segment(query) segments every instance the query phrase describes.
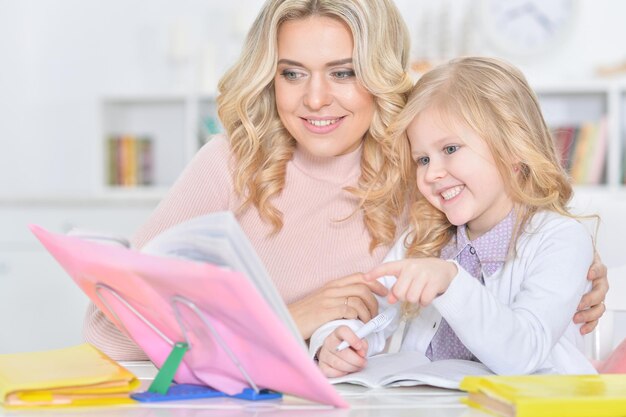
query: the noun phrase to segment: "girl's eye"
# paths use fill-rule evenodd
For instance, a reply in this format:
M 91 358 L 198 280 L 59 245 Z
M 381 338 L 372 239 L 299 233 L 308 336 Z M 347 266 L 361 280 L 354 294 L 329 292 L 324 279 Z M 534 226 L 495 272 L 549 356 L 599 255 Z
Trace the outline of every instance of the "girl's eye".
M 355 76 L 355 74 L 354 70 L 342 70 L 340 71 L 336 71 L 332 73 L 333 76 L 337 79 L 338 79 L 342 80 L 351 78 Z
M 418 157 L 416 161 L 418 165 L 423 166 L 427 165 L 429 163 L 430 159 L 429 157 L 425 156 L 423 157 Z
M 281 76 L 282 76 L 287 80 L 293 81 L 302 78 L 303 75 L 298 72 L 291 70 L 284 70 L 281 72 Z
M 457 145 L 449 145 L 444 148 L 444 152 L 447 154 L 451 154 L 456 152 L 459 148 L 459 146 Z

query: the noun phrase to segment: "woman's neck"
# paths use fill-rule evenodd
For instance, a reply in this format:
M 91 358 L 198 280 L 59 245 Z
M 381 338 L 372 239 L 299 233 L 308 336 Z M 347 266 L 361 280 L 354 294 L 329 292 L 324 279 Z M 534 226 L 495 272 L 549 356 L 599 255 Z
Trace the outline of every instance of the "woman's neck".
M 326 181 L 335 182 L 339 184 L 344 183 L 349 179 L 360 174 L 362 150 L 362 145 L 355 150 L 343 155 L 328 157 L 323 157 L 312 154 L 302 147 L 296 146 L 292 160 L 294 165 L 306 174 L 314 178 Z

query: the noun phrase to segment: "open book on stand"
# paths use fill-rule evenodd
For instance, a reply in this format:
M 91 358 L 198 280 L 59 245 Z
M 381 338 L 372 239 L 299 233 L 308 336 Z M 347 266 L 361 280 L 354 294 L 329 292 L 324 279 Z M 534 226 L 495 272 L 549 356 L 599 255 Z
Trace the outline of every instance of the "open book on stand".
M 461 381 L 465 376 L 480 375 L 494 375 L 483 363 L 464 360 L 451 359 L 432 362 L 419 352 L 403 351 L 398 353 L 382 354 L 370 357 L 366 367 L 360 371 L 340 377 L 330 379 L 332 384 L 349 383 L 372 388 L 410 386 L 428 385 L 441 388 L 458 389 Z
M 170 228 L 147 244 L 143 253 L 135 250 L 107 245 L 49 232 L 38 226 L 30 226 L 33 232 L 79 286 L 102 311 L 140 346 L 157 367 L 161 368 L 174 346 L 184 342 L 189 346 L 175 374 L 175 382 L 205 385 L 230 395 L 236 395 L 246 389 L 268 389 L 301 397 L 316 402 L 342 407 L 348 406 L 309 357 L 300 335 L 285 305 L 247 238 L 230 212 L 221 212 L 200 217 Z

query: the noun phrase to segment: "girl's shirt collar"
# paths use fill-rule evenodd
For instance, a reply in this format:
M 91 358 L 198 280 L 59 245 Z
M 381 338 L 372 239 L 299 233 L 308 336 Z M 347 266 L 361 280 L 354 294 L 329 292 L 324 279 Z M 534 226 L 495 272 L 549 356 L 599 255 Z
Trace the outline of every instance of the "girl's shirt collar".
M 467 235 L 466 225 L 458 226 L 457 228 L 456 235 L 448 245 L 442 249 L 442 258 L 447 259 L 455 259 L 468 245 L 474 249 L 479 260 L 483 271 L 488 277 L 501 268 L 507 259 L 511 242 L 515 220 L 514 210 L 511 210 L 507 216 L 486 233 L 474 240 L 470 240 Z

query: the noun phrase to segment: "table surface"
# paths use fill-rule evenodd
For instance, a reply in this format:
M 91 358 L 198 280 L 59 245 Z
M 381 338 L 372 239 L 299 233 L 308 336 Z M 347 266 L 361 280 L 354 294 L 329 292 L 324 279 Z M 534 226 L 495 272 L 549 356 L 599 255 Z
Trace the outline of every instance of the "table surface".
M 489 415 L 469 408 L 459 401 L 465 395 L 458 391 L 423 386 L 380 389 L 373 389 L 347 384 L 334 385 L 338 391 L 350 405 L 350 409 L 338 409 L 306 401 L 296 397 L 286 396 L 281 400 L 253 402 L 228 398 L 222 398 L 146 403 L 139 403 L 126 406 L 91 408 L 77 408 L 41 410 L 5 410 L 0 407 L 0 416 L 30 417 L 35 416 L 55 416 L 126 417 L 227 417 L 253 416 L 270 417 L 275 416 L 306 417 L 312 416 L 329 417 L 387 417 L 392 416 L 405 417 L 484 417 Z M 123 364 L 142 381 L 142 389 L 146 390 L 157 371 L 150 362 L 128 362 Z

